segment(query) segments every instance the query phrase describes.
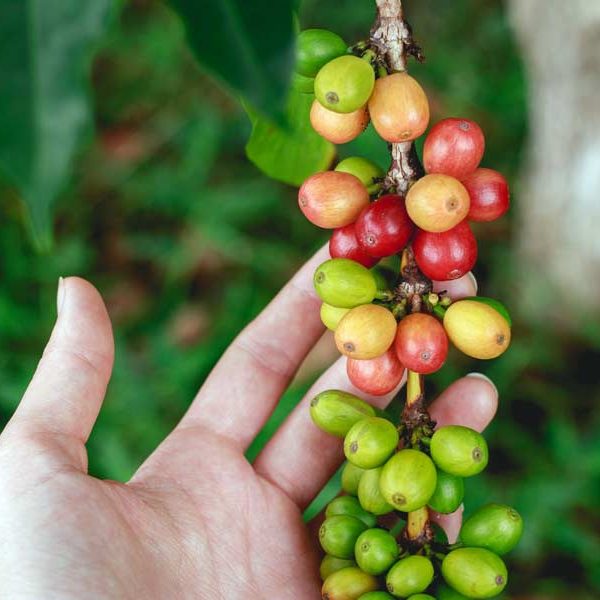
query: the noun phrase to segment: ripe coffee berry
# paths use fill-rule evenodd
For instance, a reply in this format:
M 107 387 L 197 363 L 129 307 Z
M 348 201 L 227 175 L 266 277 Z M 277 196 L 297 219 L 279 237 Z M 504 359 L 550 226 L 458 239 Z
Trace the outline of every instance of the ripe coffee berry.
M 359 243 L 366 253 L 375 257 L 384 257 L 393 255 L 403 249 L 408 242 L 414 230 L 414 226 L 408 215 L 404 200 L 400 195 L 385 195 L 363 209 L 355 224 L 356 235 Z
M 483 132 L 477 123 L 467 119 L 447 118 L 434 125 L 425 139 L 423 150 L 423 160 L 426 173 L 441 173 L 460 179 L 472 173 L 478 166 L 484 153 L 485 143 Z
M 335 144 L 344 144 L 356 138 L 367 126 L 369 122 L 369 116 L 365 107 L 361 107 L 355 111 L 348 113 L 337 113 L 324 107 L 316 99 L 312 105 L 310 113 L 310 119 L 313 129 L 324 138 Z
M 426 129 L 429 122 L 429 104 L 426 94 L 418 82 L 405 72 L 390 75 L 377 79 L 368 107 L 373 125 L 379 135 L 388 142 L 401 142 L 413 140 L 420 136 Z
M 374 266 L 379 260 L 379 259 L 367 253 L 359 243 L 357 237 L 355 224 L 353 223 L 343 227 L 335 229 L 329 241 L 329 249 L 331 258 L 345 258 L 350 259 L 368 268 Z
M 413 239 L 413 248 L 415 259 L 420 270 L 430 279 L 441 280 L 457 279 L 471 270 L 475 264 L 477 257 L 477 242 L 467 222 L 463 221 L 450 230 L 440 233 L 434 233 L 418 230 Z
M 448 351 L 448 339 L 443 327 L 437 319 L 430 315 L 423 313 L 413 313 L 402 319 L 398 325 L 394 344 L 397 355 L 401 363 L 407 368 L 418 373 L 425 374 L 436 372 L 442 366 L 446 359 Z
M 510 196 L 508 184 L 505 178 L 498 172 L 494 170 L 485 168 L 479 168 L 465 177 L 462 181 L 470 196 L 470 206 L 468 215 L 468 219 L 475 221 L 492 221 L 500 217 L 506 213 L 509 208 L 510 202 Z
M 392 348 L 377 358 L 366 360 L 357 360 L 348 358 L 346 368 L 348 377 L 352 384 L 365 393 L 377 396 L 384 395 L 392 391 L 400 384 L 405 370 L 398 358 L 395 350 Z
M 446 175 L 435 174 L 427 175 L 415 183 L 409 190 L 406 200 L 406 208 L 411 219 L 417 226 L 423 230 L 431 232 L 443 232 L 452 228 L 462 221 L 468 214 L 470 203 L 469 195 L 465 187 L 456 179 Z
M 332 229 L 344 226 L 354 222 L 364 207 L 369 204 L 369 196 L 366 188 L 357 177 L 347 173 L 327 171 L 312 176 L 304 182 L 299 191 L 298 200 L 300 208 L 309 221 L 320 227 Z

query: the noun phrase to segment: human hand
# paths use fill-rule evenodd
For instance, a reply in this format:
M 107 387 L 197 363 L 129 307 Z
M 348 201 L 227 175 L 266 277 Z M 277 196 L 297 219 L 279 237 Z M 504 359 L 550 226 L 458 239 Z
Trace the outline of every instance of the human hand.
M 59 285 L 57 323 L 35 374 L 15 414 L 0 437 L 0 598 L 120 599 L 179 598 L 240 600 L 247 598 L 311 599 L 320 597 L 318 544 L 302 520 L 302 512 L 344 459 L 340 441 L 320 431 L 310 421 L 308 403 L 316 393 L 331 387 L 360 393 L 347 382 L 343 357 L 321 376 L 251 466 L 243 454 L 273 410 L 301 362 L 323 332 L 311 279 L 315 266 L 326 258 L 323 250 L 307 263 L 260 315 L 235 340 L 201 388 L 183 419 L 127 483 L 102 481 L 88 475 L 85 445 L 100 409 L 112 369 L 114 351 L 110 321 L 98 292 L 81 278 L 67 278 Z M 458 423 L 482 430 L 495 414 L 498 393 L 487 379 L 469 375 L 455 382 L 432 404 L 431 415 L 441 424 Z M 459 514 L 442 520 L 452 538 L 460 522 Z M 367 399 L 382 408 L 392 395 Z M 474 286 L 466 279 L 457 286 Z

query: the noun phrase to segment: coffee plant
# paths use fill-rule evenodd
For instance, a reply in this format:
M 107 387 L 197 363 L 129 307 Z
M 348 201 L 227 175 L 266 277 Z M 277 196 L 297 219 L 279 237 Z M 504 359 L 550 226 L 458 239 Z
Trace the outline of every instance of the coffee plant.
M 367 394 L 382 395 L 394 391 L 406 375 L 406 397 L 400 424 L 355 395 L 338 390 L 326 390 L 312 399 L 310 412 L 316 426 L 342 439 L 347 462 L 341 475 L 344 494 L 328 504 L 318 538 L 325 554 L 321 566 L 323 600 L 382 600 L 395 597 L 417 600 L 495 597 L 505 589 L 509 577 L 502 557 L 517 545 L 524 525 L 515 508 L 494 503 L 482 507 L 463 522 L 458 541 L 451 544 L 430 519 L 430 510 L 444 515 L 457 511 L 464 500 L 464 478 L 476 476 L 488 465 L 488 449 L 484 436 L 469 427 L 450 425 L 438 428 L 428 413 L 423 377 L 443 367 L 450 343 L 465 354 L 476 359 L 493 359 L 507 350 L 511 337 L 511 318 L 500 301 L 480 296 L 455 299 L 443 290 L 443 283 L 468 275 L 477 260 L 477 243 L 468 221 L 493 221 L 509 209 L 509 187 L 501 173 L 479 166 L 486 142 L 479 124 L 465 118 L 447 118 L 433 125 L 425 138 L 421 164 L 413 143 L 429 128 L 429 102 L 421 85 L 407 73 L 407 58 L 424 58 L 405 19 L 400 0 L 377 0 L 377 19 L 368 39 L 347 48 L 339 36 L 327 30 L 311 29 L 299 33 L 294 87 L 302 93 L 315 92 L 309 119 L 316 132 L 333 144 L 347 143 L 361 134 L 369 122 L 390 147 L 391 165 L 386 174 L 364 157 L 345 158 L 334 170 L 315 173 L 304 181 L 298 193 L 299 208 L 311 223 L 332 231 L 329 246 L 331 258 L 315 269 L 314 287 L 322 302 L 322 322 L 334 332 L 337 348 L 347 359 L 347 375 L 354 386 Z M 390 269 L 394 255 L 400 256 L 400 269 Z M 442 291 L 433 292 L 433 281 L 442 282 Z

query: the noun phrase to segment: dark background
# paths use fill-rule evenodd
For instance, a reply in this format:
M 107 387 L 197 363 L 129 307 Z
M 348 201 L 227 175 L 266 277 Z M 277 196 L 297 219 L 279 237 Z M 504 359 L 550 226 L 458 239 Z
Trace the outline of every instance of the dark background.
M 249 121 L 236 99 L 227 95 L 199 70 L 186 47 L 180 23 L 158 1 L 138 0 L 126 3 L 118 24 L 93 65 L 96 134 L 78 158 L 76 171 L 57 208 L 56 242 L 50 254 L 36 254 L 25 234 L 22 209 L 13 191 L 4 187 L 0 196 L 3 221 L 0 231 L 0 420 L 7 421 L 27 384 L 54 322 L 57 277 L 76 273 L 91 280 L 105 296 L 113 320 L 117 349 L 115 371 L 105 404 L 89 444 L 91 473 L 124 481 L 180 418 L 203 379 L 233 337 L 267 302 L 292 273 L 328 236 L 306 221 L 297 209 L 294 189 L 266 179 L 245 157 L 244 147 L 250 132 Z M 519 318 L 519 291 L 513 283 L 518 266 L 513 243 L 521 198 L 518 182 L 527 130 L 527 79 L 501 2 L 493 0 L 425 0 L 409 3 L 408 16 L 428 61 L 410 68 L 429 92 L 433 121 L 449 115 L 476 119 L 486 132 L 487 148 L 483 164 L 503 171 L 513 186 L 513 211 L 499 222 L 476 226 L 481 255 L 475 271 L 483 294 L 504 300 L 515 318 L 512 349 L 496 361 L 480 363 L 455 354 L 427 388 L 432 396 L 459 375 L 478 370 L 489 375 L 500 389 L 501 403 L 498 417 L 488 431 L 492 455 L 488 472 L 468 483 L 466 510 L 493 499 L 515 505 L 527 521 L 524 539 L 510 559 L 512 596 L 600 598 L 600 438 L 598 368 L 600 364 L 600 338 L 597 323 L 578 335 L 560 330 L 556 323 L 542 318 L 537 326 Z M 334 29 L 350 43 L 365 37 L 373 19 L 373 2 L 304 0 L 301 25 Z M 329 339 L 323 341 L 277 409 L 274 419 L 250 450 L 251 457 L 333 356 Z M 369 134 L 339 152 L 366 154 L 386 166 L 386 145 Z

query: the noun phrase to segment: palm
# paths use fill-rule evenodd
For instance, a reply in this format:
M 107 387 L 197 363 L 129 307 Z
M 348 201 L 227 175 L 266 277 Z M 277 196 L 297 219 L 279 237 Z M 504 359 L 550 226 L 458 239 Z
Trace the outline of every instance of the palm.
M 82 280 L 69 280 L 70 292 L 44 357 L 19 408 L 0 438 L 0 537 L 2 541 L 0 597 L 241 599 L 246 598 L 315 598 L 319 596 L 318 548 L 301 519 L 302 511 L 341 462 L 340 443 L 309 424 L 307 401 L 317 390 L 349 387 L 340 362 L 323 374 L 251 466 L 243 453 L 264 423 L 301 360 L 322 332 L 314 297 L 308 292 L 313 264 L 308 264 L 224 355 L 180 423 L 127 484 L 99 480 L 87 475 L 86 442 L 100 406 L 112 366 L 112 338 L 108 319 L 97 292 Z M 439 421 L 456 420 L 482 429 L 495 412 L 495 393 L 488 382 L 468 377 L 457 382 L 433 404 Z M 370 399 L 384 404 L 389 398 Z

